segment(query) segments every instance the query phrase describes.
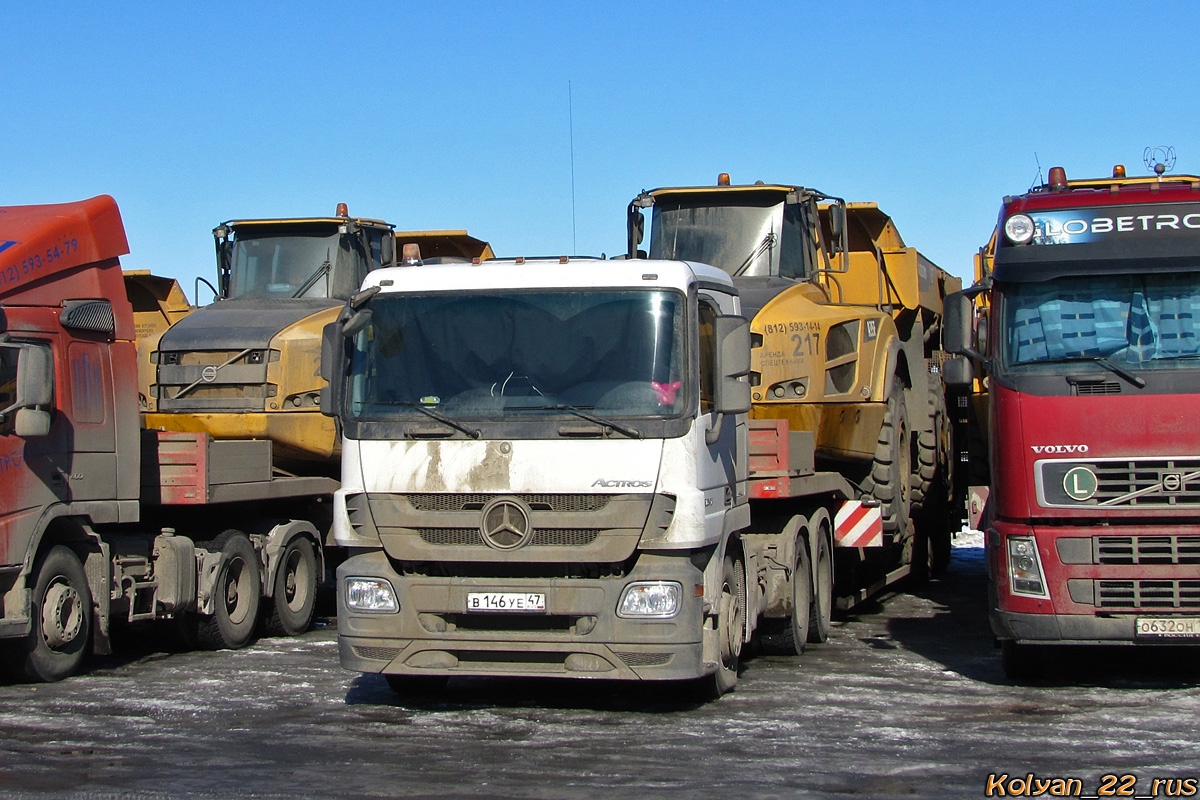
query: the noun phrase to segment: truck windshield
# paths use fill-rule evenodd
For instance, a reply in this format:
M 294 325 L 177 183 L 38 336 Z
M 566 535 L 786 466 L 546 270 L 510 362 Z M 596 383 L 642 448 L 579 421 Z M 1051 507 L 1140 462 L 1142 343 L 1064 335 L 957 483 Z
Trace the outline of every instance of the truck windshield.
M 278 231 L 248 232 L 239 230 L 232 246 L 230 298 L 261 298 L 329 297 L 332 271 L 338 257 L 339 235 L 335 229 L 328 232 L 294 233 L 282 236 Z
M 684 202 L 668 197 L 656 201 L 653 213 L 649 258 L 653 259 L 684 260 L 708 264 L 725 270 L 735 277 L 780 274 L 780 259 L 784 204 L 781 199 L 741 198 L 741 202 L 734 203 L 735 197 L 712 198 L 705 202 Z M 800 277 L 785 270 L 787 277 Z
M 686 405 L 684 381 L 684 297 L 672 291 L 575 291 L 491 293 L 484 295 L 379 295 L 370 302 L 371 322 L 356 336 L 348 406 L 351 417 L 376 420 L 420 415 L 420 406 L 455 419 L 500 419 L 511 415 L 564 414 L 566 406 L 602 417 L 663 417 L 681 413 Z
M 1200 271 L 1171 274 L 1158 274 L 1066 277 L 1043 282 L 1006 284 L 1003 290 L 1005 362 L 1008 367 L 1077 360 L 1099 364 L 1098 370 L 1105 360 L 1118 367 L 1144 369 L 1200 368 Z

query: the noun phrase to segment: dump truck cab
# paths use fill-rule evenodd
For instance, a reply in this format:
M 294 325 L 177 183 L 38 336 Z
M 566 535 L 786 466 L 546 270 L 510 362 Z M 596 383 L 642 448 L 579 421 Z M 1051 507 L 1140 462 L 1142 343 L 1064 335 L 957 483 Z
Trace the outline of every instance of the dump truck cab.
M 804 186 L 762 183 L 735 186 L 723 172 L 714 186 L 662 188 L 641 192 L 628 206 L 628 257 L 684 260 L 710 264 L 728 272 L 741 298 L 743 313 L 751 320 L 753 395 L 752 419 L 787 421 L 792 430 L 813 432 L 819 466 L 843 473 L 884 505 L 884 526 L 900 566 L 922 559 L 936 572 L 949 558 L 949 538 L 955 526 L 944 512 L 951 487 L 950 427 L 941 381 L 931 376 L 941 365 L 940 324 L 942 297 L 962 284 L 905 243 L 890 216 L 868 201 L 852 203 Z M 925 531 L 933 543 L 916 538 L 910 520 L 918 518 L 930 507 Z M 648 239 L 644 209 L 652 209 Z
M 321 331 L 370 270 L 395 264 L 396 242 L 392 224 L 373 219 L 350 217 L 344 203 L 331 218 L 232 220 L 214 228 L 218 265 L 217 299 L 139 344 L 144 373 L 154 376 L 143 390 L 142 401 L 148 427 L 181 432 L 205 432 L 217 438 L 271 438 L 280 461 L 323 462 L 337 454 L 337 434 L 330 420 L 317 413 L 321 381 L 318 371 Z

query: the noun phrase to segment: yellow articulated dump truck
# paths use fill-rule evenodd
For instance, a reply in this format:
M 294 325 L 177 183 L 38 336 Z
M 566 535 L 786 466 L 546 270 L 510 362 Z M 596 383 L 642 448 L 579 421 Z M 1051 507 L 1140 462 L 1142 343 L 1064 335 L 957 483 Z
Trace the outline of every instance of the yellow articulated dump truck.
M 714 265 L 731 274 L 752 330 L 752 418 L 786 420 L 790 430 L 812 433 L 819 468 L 837 471 L 861 488 L 863 501 L 881 505 L 885 544 L 879 548 L 840 548 L 843 575 L 857 590 L 839 601 L 845 607 L 901 576 L 936 574 L 948 564 L 951 537 L 960 520 L 951 512 L 952 470 L 951 428 L 940 378 L 942 297 L 961 288 L 961 283 L 904 242 L 890 217 L 872 203 L 851 203 L 802 186 L 774 184 L 732 185 L 724 173 L 715 186 L 661 188 L 640 193 L 628 207 L 628 257 L 683 260 Z M 647 253 L 645 209 L 652 209 Z
M 333 217 L 238 220 L 223 223 L 214 229 L 218 264 L 217 300 L 175 321 L 170 327 L 139 340 L 139 372 L 146 377 L 141 386 L 146 428 L 207 434 L 216 439 L 271 439 L 276 463 L 309 475 L 323 470 L 336 476 L 337 433 L 331 419 L 318 413 L 319 392 L 324 383 L 319 374 L 321 332 L 372 269 L 396 264 L 395 226 L 379 220 L 351 217 L 343 203 Z

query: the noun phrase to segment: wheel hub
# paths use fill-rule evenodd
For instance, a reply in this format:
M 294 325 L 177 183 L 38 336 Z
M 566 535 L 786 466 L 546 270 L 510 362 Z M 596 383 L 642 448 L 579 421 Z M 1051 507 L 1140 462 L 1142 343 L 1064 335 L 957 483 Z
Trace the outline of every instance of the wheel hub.
M 50 648 L 59 649 L 75 640 L 81 632 L 84 617 L 80 595 L 70 584 L 60 581 L 53 584 L 48 588 L 42 606 L 42 634 Z

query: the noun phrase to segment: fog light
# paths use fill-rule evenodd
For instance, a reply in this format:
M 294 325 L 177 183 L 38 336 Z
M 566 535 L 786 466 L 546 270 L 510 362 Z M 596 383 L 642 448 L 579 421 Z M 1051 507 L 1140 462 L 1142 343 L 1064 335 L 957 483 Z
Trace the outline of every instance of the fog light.
M 628 618 L 667 618 L 675 616 L 679 611 L 682 592 L 681 584 L 674 582 L 635 582 L 626 587 L 622 595 L 617 612 L 619 617 Z
M 354 577 L 346 579 L 346 606 L 352 610 L 373 613 L 397 613 L 399 609 L 399 604 L 392 586 L 387 580 L 372 578 L 359 578 Z
M 1030 537 L 1008 537 L 1008 562 L 1011 592 L 1015 595 L 1048 598 L 1039 557 L 1034 539 Z

